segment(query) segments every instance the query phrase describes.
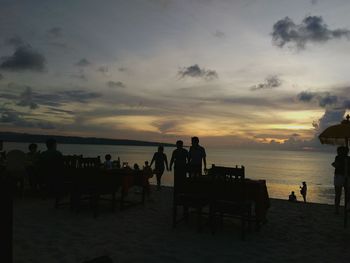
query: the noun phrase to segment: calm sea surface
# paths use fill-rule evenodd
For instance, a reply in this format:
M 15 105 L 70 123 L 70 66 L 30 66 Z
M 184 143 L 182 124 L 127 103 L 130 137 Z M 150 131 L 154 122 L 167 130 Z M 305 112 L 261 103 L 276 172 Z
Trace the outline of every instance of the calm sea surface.
M 330 164 L 333 162 L 335 154 L 331 153 L 317 152 L 287 151 L 249 150 L 227 149 L 214 148 L 206 147 L 208 168 L 213 164 L 227 166 L 244 165 L 246 169 L 246 177 L 253 179 L 266 179 L 270 197 L 277 198 L 286 199 L 291 191 L 295 191 L 299 200 L 302 199 L 299 192 L 299 187 L 302 181 L 306 181 L 308 186 L 308 199 L 310 202 L 325 203 L 333 203 L 334 196 L 333 183 L 333 168 Z M 108 153 L 112 155 L 113 160 L 119 156 L 122 162 L 128 162 L 130 166 L 137 162 L 141 168 L 146 160 L 150 161 L 157 147 L 120 146 L 60 144 L 58 147 L 63 154 L 82 154 L 87 157 L 93 157 L 100 156 L 103 161 L 104 155 Z M 27 151 L 28 144 L 22 143 L 4 143 L 5 150 L 18 149 Z M 171 186 L 173 183 L 173 176 L 172 172 L 165 172 L 162 180 L 163 184 Z M 174 148 L 166 147 L 165 152 L 170 162 L 171 154 Z M 39 150 L 45 150 L 44 144 L 39 144 Z

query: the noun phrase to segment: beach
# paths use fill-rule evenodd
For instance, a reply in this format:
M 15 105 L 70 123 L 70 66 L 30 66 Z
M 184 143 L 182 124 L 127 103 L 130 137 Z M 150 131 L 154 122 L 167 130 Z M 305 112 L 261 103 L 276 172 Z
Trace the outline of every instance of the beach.
M 202 232 L 198 232 L 196 226 L 195 215 L 191 215 L 189 223 L 182 222 L 173 230 L 172 225 L 172 187 L 163 187 L 161 191 L 153 191 L 152 201 L 148 201 L 143 205 L 134 206 L 122 211 L 111 212 L 108 205 L 101 205 L 101 214 L 95 219 L 92 215 L 91 210 L 87 207 L 78 213 L 70 211 L 69 207 L 63 207 L 56 210 L 53 206 L 53 200 L 34 197 L 15 198 L 14 202 L 13 243 L 14 263 L 37 262 L 64 263 L 83 262 L 99 256 L 108 255 L 116 262 L 306 262 L 348 262 L 350 257 L 350 227 L 343 229 L 343 215 L 334 215 L 334 207 L 326 204 L 305 203 L 291 203 L 285 200 L 271 199 L 271 206 L 267 215 L 267 223 L 262 226 L 260 232 L 251 231 L 247 233 L 246 240 L 242 241 L 240 237 L 239 223 L 234 221 L 224 221 L 223 227 L 218 229 L 213 236 L 208 225 L 204 225 Z M 132 189 L 129 198 L 138 198 L 137 194 Z

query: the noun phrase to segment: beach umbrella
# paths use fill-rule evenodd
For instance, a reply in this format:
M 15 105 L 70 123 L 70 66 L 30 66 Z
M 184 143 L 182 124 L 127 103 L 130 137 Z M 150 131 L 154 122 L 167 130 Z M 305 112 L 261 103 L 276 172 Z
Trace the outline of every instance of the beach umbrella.
M 350 134 L 350 116 L 348 115 L 347 115 L 345 120 L 344 120 L 339 124 L 331 126 L 325 129 L 319 136 L 319 138 L 322 144 L 343 145 L 347 147 L 349 147 Z
M 345 146 L 345 147 L 349 148 L 350 132 L 350 117 L 348 113 L 345 120 L 344 120 L 339 124 L 331 126 L 325 129 L 319 136 L 320 141 L 322 144 L 341 145 Z M 344 227 L 348 226 L 347 225 L 347 215 L 349 211 L 348 204 L 348 190 L 347 181 L 348 179 L 346 175 L 345 186 L 345 194 L 344 217 Z M 347 176 L 347 172 L 349 168 L 350 167 L 347 167 L 348 162 L 345 162 L 345 173 Z

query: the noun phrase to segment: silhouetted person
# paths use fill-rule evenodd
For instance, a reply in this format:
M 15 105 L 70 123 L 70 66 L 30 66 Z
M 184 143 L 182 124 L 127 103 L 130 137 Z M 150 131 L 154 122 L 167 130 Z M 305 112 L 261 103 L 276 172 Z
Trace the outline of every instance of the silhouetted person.
M 306 182 L 302 182 L 302 186 L 300 186 L 300 194 L 302 195 L 304 202 L 305 203 L 306 203 L 307 187 Z
M 293 190 L 289 196 L 289 197 L 288 201 L 293 202 L 297 202 L 297 198 L 294 191 Z
M 187 169 L 188 163 L 188 159 L 189 155 L 187 150 L 183 148 L 183 141 L 179 140 L 175 143 L 177 148 L 173 151 L 170 163 L 170 172 L 172 169 L 173 163 L 174 165 L 174 189 L 178 189 L 177 188 L 182 186 L 185 180 L 186 176 Z
M 164 154 L 164 147 L 160 145 L 158 148 L 158 151 L 155 153 L 154 154 L 150 165 L 151 167 L 154 162 L 155 164 L 155 170 L 157 181 L 157 190 L 160 190 L 161 186 L 161 178 L 164 172 L 166 166 L 167 171 L 168 169 L 168 163 L 166 154 Z
M 58 187 L 60 187 L 63 182 L 63 177 L 62 179 L 63 171 L 63 157 L 62 153 L 57 150 L 57 143 L 55 139 L 47 139 L 46 144 L 47 150 L 41 153 L 39 163 L 41 174 L 44 178 L 42 179 L 46 182 L 48 189 L 51 193 L 55 191 Z
M 346 174 L 345 167 L 348 166 L 348 169 L 350 169 L 349 162 L 348 152 L 349 152 L 348 148 L 343 146 L 341 146 L 337 148 L 337 155 L 332 165 L 335 168 L 334 175 L 335 199 L 335 211 L 337 215 L 339 212 L 340 201 L 342 193 L 342 188 L 344 187 L 345 189 Z M 347 196 L 344 197 L 347 198 Z
M 28 148 L 29 150 L 29 152 L 27 154 L 27 158 L 26 162 L 27 162 L 26 168 L 28 176 L 30 186 L 32 190 L 36 191 L 38 187 L 39 181 L 37 167 L 40 157 L 40 152 L 38 152 L 38 148 L 37 144 L 33 143 L 31 143 Z
M 204 170 L 206 170 L 206 154 L 205 149 L 201 146 L 199 144 L 199 138 L 197 137 L 192 137 L 191 142 L 192 142 L 192 146 L 190 147 L 189 154 L 189 162 L 191 175 L 197 176 L 198 175 L 202 175 L 202 161 L 204 165 Z
M 112 169 L 113 167 L 113 163 L 111 159 L 112 159 L 112 156 L 110 154 L 106 154 L 105 157 L 104 168 L 107 169 Z
M 135 171 L 140 171 L 140 168 L 138 164 L 136 162 L 133 167 Z

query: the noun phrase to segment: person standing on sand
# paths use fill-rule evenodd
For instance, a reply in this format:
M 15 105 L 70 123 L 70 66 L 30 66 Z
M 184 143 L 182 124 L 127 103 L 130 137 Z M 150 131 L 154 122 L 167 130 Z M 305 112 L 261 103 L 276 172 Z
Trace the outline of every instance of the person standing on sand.
M 183 141 L 179 139 L 176 143 L 177 148 L 173 151 L 170 163 L 170 172 L 172 169 L 173 163 L 174 165 L 174 189 L 175 189 L 182 186 L 186 177 L 187 168 L 188 156 L 188 152 L 187 150 L 183 148 Z
M 190 170 L 191 176 L 197 176 L 202 175 L 202 163 L 203 161 L 205 171 L 207 170 L 206 163 L 206 154 L 205 149 L 201 146 L 199 144 L 199 138 L 197 137 L 192 137 L 191 142 L 192 142 L 192 146 L 190 147 L 189 154 L 189 160 Z
M 335 168 L 334 175 L 335 199 L 335 214 L 339 214 L 340 199 L 341 199 L 342 192 L 342 188 L 347 186 L 345 184 L 346 179 L 345 168 L 347 164 L 349 170 L 350 166 L 348 154 L 349 150 L 347 147 L 341 146 L 337 148 L 337 155 L 332 165 Z
M 302 182 L 302 186 L 300 186 L 300 194 L 302 195 L 304 202 L 305 203 L 306 203 L 307 187 L 306 182 Z
M 161 188 L 161 178 L 164 172 L 166 166 L 167 171 L 168 169 L 169 171 L 167 157 L 165 153 L 164 152 L 164 148 L 161 144 L 159 147 L 158 145 L 158 151 L 155 153 L 154 154 L 150 164 L 151 167 L 154 162 L 155 164 L 155 170 L 157 181 L 157 190 L 159 191 Z

